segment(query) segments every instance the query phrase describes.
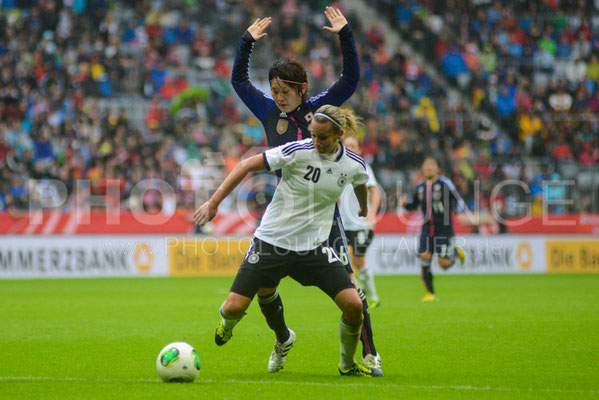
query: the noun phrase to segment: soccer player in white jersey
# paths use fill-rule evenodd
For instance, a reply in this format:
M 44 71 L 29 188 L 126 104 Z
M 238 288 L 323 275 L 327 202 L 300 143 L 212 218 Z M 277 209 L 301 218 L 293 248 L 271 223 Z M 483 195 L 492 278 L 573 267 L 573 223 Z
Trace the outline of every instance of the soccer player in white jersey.
M 339 328 L 341 345 L 339 371 L 341 375 L 355 376 L 374 375 L 373 370 L 354 359 L 362 325 L 362 302 L 355 287 L 337 253 L 327 241 L 332 225 L 336 202 L 346 186 L 351 185 L 360 205 L 359 215 L 366 216 L 368 211 L 366 182 L 368 177 L 363 159 L 346 150 L 340 141 L 346 133 L 346 121 L 357 121 L 355 115 L 350 110 L 341 110 L 345 114 L 352 114 L 341 122 L 331 116 L 341 111 L 336 106 L 324 105 L 316 111 L 310 125 L 311 139 L 288 143 L 247 159 L 238 164 L 225 179 L 213 196 L 196 211 L 194 218 L 198 226 L 207 223 L 216 215 L 219 205 L 250 172 L 266 170 L 282 170 L 282 178 L 255 234 L 251 245 L 220 310 L 222 317 L 215 334 L 217 345 L 231 339 L 233 327 L 241 320 L 259 288 L 276 288 L 283 277 L 289 276 L 304 286 L 316 286 L 332 298 L 342 312 Z M 276 342 L 269 360 L 269 371 L 275 372 L 283 368 L 287 354 L 296 341 L 296 334 L 289 328 L 289 339 L 282 343 Z
M 373 271 L 365 264 L 365 255 L 374 235 L 373 230 L 376 222 L 376 218 L 381 202 L 381 195 L 372 168 L 366 163 L 366 169 L 368 176 L 368 180 L 366 184 L 369 196 L 369 214 L 365 217 L 358 216 L 359 205 L 350 188 L 346 187 L 339 201 L 341 218 L 343 222 L 344 228 L 348 243 L 351 248 L 351 264 L 358 269 L 358 278 L 363 289 L 368 297 L 371 308 L 376 308 L 380 303 L 375 284 Z M 358 139 L 352 136 L 344 139 L 343 143 L 346 149 L 356 154 L 361 156 L 361 150 Z

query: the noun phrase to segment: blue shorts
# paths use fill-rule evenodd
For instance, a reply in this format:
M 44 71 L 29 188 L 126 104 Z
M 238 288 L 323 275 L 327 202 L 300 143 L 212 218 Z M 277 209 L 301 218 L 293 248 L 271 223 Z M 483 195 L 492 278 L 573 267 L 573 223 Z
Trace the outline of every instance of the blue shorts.
M 431 236 L 430 237 L 428 233 L 424 232 L 420 234 L 418 253 L 426 253 L 424 252 L 436 253 L 438 257 L 454 259 L 454 244 L 453 235 L 443 235 L 443 234 Z

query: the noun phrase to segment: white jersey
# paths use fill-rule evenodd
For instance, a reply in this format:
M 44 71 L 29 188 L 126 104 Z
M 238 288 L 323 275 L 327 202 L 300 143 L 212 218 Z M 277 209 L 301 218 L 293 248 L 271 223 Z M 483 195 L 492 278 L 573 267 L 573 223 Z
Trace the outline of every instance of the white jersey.
M 350 187 L 346 187 L 343 192 L 339 201 L 339 208 L 342 221 L 345 230 L 350 231 L 358 231 L 372 228 L 365 223 L 365 217 L 360 217 L 358 214 L 360 208 L 358 200 L 352 188 Z M 377 182 L 373 172 L 370 166 L 366 163 L 366 171 L 368 175 L 368 180 L 366 183 L 367 188 L 373 187 L 377 187 Z
M 314 146 L 311 138 L 300 141 L 292 142 L 268 150 L 263 154 L 268 170 L 282 170 L 282 178 L 255 234 L 257 238 L 274 246 L 293 251 L 305 251 L 314 249 L 327 240 L 330 234 L 336 202 L 345 187 L 367 183 L 368 177 L 365 163 L 362 158 L 348 151 L 342 145 L 335 156 L 320 155 Z

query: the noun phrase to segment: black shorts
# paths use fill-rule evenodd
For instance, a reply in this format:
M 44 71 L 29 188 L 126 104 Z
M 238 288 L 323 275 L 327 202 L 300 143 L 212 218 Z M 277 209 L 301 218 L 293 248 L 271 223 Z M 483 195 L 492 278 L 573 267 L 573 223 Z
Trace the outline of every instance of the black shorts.
M 273 246 L 259 239 L 254 238 L 246 256 L 241 265 L 230 290 L 246 297 L 253 298 L 260 288 L 276 288 L 282 278 L 289 276 L 304 286 L 316 286 L 333 299 L 340 292 L 345 289 L 354 287 L 352 282 L 337 254 L 330 246 L 324 244 L 312 250 L 304 252 L 296 252 Z
M 356 231 L 352 231 L 346 230 L 345 232 L 349 245 L 352 249 L 353 256 L 365 256 L 367 249 L 371 243 L 373 238 L 373 231 L 368 229 Z
M 346 269 L 347 273 L 353 273 L 353 269 L 350 261 L 349 254 L 348 241 L 344 229 L 340 214 L 337 206 L 336 206 L 332 225 L 331 230 L 328 241 L 331 247 L 335 249 Z
M 436 253 L 438 257 L 454 259 L 454 244 L 453 235 L 435 235 L 431 237 L 428 233 L 421 233 L 419 243 L 418 253 L 422 253 L 427 252 Z

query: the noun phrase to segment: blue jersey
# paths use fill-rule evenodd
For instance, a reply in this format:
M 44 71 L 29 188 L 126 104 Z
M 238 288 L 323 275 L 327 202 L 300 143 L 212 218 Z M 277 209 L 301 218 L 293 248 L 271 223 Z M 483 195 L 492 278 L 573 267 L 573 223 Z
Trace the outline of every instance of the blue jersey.
M 408 210 L 412 210 L 420 208 L 424 216 L 424 220 L 422 228 L 422 233 L 431 236 L 453 236 L 454 232 L 451 215 L 454 210 L 460 212 L 466 209 L 465 203 L 452 182 L 444 176 L 440 176 L 436 181 L 422 181 L 418 183 L 413 193 L 412 200 L 404 207 Z
M 359 63 L 352 32 L 347 24 L 339 33 L 343 62 L 342 73 L 339 79 L 329 88 L 321 93 L 306 100 L 290 113 L 283 113 L 277 106 L 271 96 L 262 92 L 251 83 L 249 77 L 249 61 L 255 41 L 247 30 L 244 34 L 239 45 L 232 72 L 232 85 L 237 94 L 264 126 L 268 147 L 276 147 L 291 141 L 301 140 L 311 137 L 308 127 L 314 112 L 321 106 L 327 104 L 341 106 L 356 90 L 360 75 Z

